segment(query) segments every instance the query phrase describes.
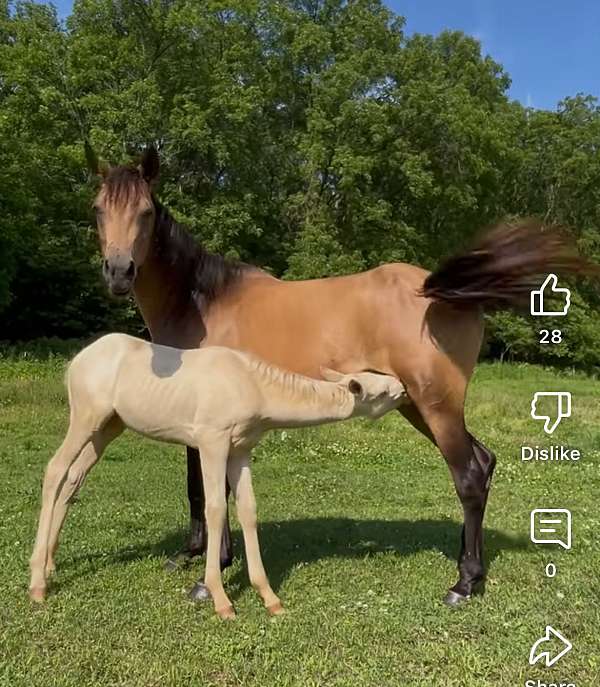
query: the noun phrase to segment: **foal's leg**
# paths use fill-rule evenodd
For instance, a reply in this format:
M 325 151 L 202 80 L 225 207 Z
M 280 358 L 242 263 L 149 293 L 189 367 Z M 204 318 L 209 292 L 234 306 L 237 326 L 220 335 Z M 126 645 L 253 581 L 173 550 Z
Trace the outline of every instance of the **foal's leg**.
M 225 481 L 230 442 L 229 436 L 220 435 L 204 441 L 200 447 L 202 457 L 201 466 L 205 489 L 205 495 L 206 503 L 205 510 L 207 529 L 207 546 L 205 576 L 205 584 L 212 597 L 216 613 L 223 619 L 229 619 L 235 617 L 235 612 L 232 605 L 223 588 L 220 563 L 220 546 L 227 510 Z
M 196 449 L 187 447 L 187 461 L 188 473 L 187 478 L 188 496 L 190 504 L 190 520 L 191 524 L 189 544 L 187 553 L 189 557 L 194 557 L 205 552 L 206 548 L 205 494 L 200 461 L 200 452 Z M 233 557 L 231 535 L 228 509 L 227 511 L 220 551 L 220 563 L 222 571 L 231 565 Z M 228 499 L 230 491 L 229 483 L 226 487 L 226 498 Z
M 187 491 L 190 508 L 190 533 L 187 548 L 176 556 L 168 561 L 167 569 L 175 569 L 178 564 L 178 560 L 194 558 L 203 554 L 206 548 L 205 496 L 200 461 L 200 455 L 198 449 L 187 447 Z M 221 570 L 223 570 L 231 565 L 233 559 L 231 535 L 228 512 L 227 511 L 225 526 L 221 542 L 220 559 Z M 198 600 L 209 598 L 199 592 L 192 595 Z M 226 484 L 226 496 L 229 497 L 230 487 Z
M 115 414 L 102 428 L 93 434 L 91 441 L 87 443 L 75 461 L 70 467 L 55 504 L 53 512 L 46 572 L 47 576 L 55 570 L 54 556 L 58 545 L 59 536 L 69 505 L 73 498 L 80 489 L 87 475 L 100 458 L 107 445 L 122 433 L 124 426 L 120 418 Z
M 46 593 L 46 566 L 48 558 L 48 549 L 54 506 L 58 495 L 69 468 L 85 444 L 90 440 L 93 430 L 89 425 L 80 422 L 72 414 L 69 428 L 63 443 L 50 461 L 46 469 L 42 492 L 42 504 L 37 534 L 33 552 L 30 561 L 31 574 L 30 587 L 30 597 L 35 601 L 43 601 Z
M 252 485 L 250 466 L 250 457 L 246 454 L 232 454 L 229 459 L 227 470 L 228 480 L 235 494 L 238 518 L 242 528 L 245 546 L 250 582 L 260 595 L 268 612 L 274 616 L 283 612 L 281 601 L 271 588 L 262 562 L 257 531 L 257 514 L 256 503 Z

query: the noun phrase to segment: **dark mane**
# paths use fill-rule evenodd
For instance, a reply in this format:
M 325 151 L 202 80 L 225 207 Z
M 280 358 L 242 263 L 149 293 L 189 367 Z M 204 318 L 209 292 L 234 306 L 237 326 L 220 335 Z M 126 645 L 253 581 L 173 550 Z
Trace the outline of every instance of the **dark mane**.
M 183 226 L 176 222 L 167 209 L 153 198 L 156 211 L 155 237 L 157 244 L 157 256 L 172 268 L 180 277 L 183 287 L 200 308 L 206 307 L 238 282 L 244 274 L 257 268 L 241 262 L 229 260 L 219 255 L 207 252 Z

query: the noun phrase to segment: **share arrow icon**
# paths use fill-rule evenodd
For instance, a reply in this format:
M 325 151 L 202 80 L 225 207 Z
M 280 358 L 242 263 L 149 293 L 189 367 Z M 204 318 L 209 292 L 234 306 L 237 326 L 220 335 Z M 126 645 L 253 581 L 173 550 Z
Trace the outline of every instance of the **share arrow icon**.
M 548 625 L 546 628 L 545 636 L 541 638 L 532 646 L 529 659 L 529 664 L 533 665 L 541 660 L 545 663 L 546 667 L 550 667 L 555 664 L 573 648 L 572 644 L 558 631 Z M 561 643 L 554 649 L 562 649 L 557 653 L 552 652 L 552 645 L 547 643 L 557 640 Z

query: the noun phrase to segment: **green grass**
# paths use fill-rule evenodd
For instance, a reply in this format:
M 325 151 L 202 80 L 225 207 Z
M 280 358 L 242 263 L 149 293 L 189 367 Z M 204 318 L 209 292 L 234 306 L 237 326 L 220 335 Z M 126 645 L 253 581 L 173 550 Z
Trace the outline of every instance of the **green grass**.
M 35 530 L 43 468 L 65 432 L 67 417 L 60 359 L 0 359 L 0 686 L 180 685 L 266 687 L 278 685 L 365 687 L 391 685 L 472 687 L 522 685 L 530 677 L 559 682 L 566 677 L 581 687 L 599 685 L 600 516 L 597 503 L 599 489 L 600 383 L 583 376 L 553 373 L 536 367 L 484 365 L 478 369 L 468 400 L 468 423 L 473 433 L 497 452 L 499 461 L 485 521 L 489 577 L 486 594 L 456 612 L 440 603 L 447 588 L 454 583 L 461 514 L 444 462 L 402 419 L 390 415 L 378 424 L 358 422 L 312 430 L 272 433 L 256 451 L 254 474 L 261 524 L 261 540 L 266 568 L 288 611 L 282 618 L 269 619 L 249 584 L 239 557 L 224 579 L 238 612 L 238 620 L 226 624 L 213 617 L 210 606 L 194 606 L 185 595 L 202 570 L 202 562 L 167 574 L 162 565 L 184 541 L 187 528 L 184 451 L 126 435 L 111 446 L 69 514 L 57 562 L 59 568 L 45 607 L 32 607 L 27 598 L 28 562 Z M 583 459 L 575 465 L 521 464 L 518 457 L 522 443 L 548 444 L 539 424 L 529 419 L 529 401 L 536 390 L 571 390 L 575 417 L 561 423 L 554 440 L 582 449 Z M 537 507 L 571 508 L 574 520 L 574 546 L 570 552 L 531 544 L 528 539 L 529 511 Z M 553 669 L 527 666 L 529 649 L 548 623 L 563 632 L 574 643 L 574 650 Z M 546 579 L 543 570 L 550 560 L 559 567 L 556 579 Z M 242 551 L 236 522 L 235 548 Z

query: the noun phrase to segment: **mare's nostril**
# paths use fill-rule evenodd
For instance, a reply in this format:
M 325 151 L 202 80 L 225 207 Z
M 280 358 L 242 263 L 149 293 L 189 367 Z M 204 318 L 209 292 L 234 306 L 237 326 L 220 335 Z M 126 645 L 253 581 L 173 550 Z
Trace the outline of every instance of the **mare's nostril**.
M 135 273 L 135 265 L 133 261 L 130 261 L 129 265 L 126 272 L 126 277 L 129 278 L 133 278 L 133 277 Z
M 106 259 L 103 260 L 102 269 L 105 274 L 109 273 L 108 272 L 109 268 L 108 260 Z

